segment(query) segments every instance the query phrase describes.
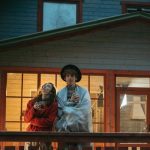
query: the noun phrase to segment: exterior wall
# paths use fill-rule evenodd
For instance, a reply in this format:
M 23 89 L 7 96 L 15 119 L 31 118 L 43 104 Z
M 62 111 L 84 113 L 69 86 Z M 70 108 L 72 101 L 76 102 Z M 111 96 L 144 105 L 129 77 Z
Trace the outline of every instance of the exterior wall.
M 26 34 L 30 34 L 37 31 L 37 9 L 38 3 L 37 5 L 37 0 L 25 0 L 27 1 L 21 0 L 15 0 L 11 1 L 7 0 L 5 0 L 0 3 L 0 40 L 12 37 L 14 37 Z
M 84 0 L 83 7 L 83 22 L 99 19 L 107 17 L 109 17 L 122 14 L 122 7 L 121 2 L 124 1 L 141 2 L 150 2 L 150 0 L 91 0 L 93 1 L 89 0 Z
M 21 49 L 12 50 L 4 52 L 1 52 L 0 59 L 0 66 L 20 66 L 43 67 L 61 67 L 68 63 L 72 63 L 77 65 L 81 68 L 96 69 L 102 69 L 137 70 L 149 70 L 150 66 L 150 60 L 149 62 L 150 54 L 150 50 L 149 52 L 150 46 L 150 31 L 149 24 L 139 23 L 141 22 L 135 22 L 135 23 L 123 25 L 105 30 L 100 30 L 93 32 L 70 38 L 53 42 L 45 43 L 38 45 L 33 46 L 25 47 Z
M 120 0 L 91 0 L 93 1 L 89 0 L 85 0 L 83 6 L 83 22 L 99 19 L 106 17 L 110 17 L 112 16 L 121 14 L 121 7 Z

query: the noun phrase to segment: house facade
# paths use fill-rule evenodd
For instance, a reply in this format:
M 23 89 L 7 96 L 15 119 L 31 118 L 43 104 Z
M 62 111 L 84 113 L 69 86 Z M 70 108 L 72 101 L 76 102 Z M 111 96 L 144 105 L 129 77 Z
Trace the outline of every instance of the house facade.
M 122 1 L 118 0 L 96 1 L 91 2 L 87 0 L 83 1 L 73 0 L 64 1 L 71 3 L 70 10 L 74 10 L 76 16 L 73 20 L 71 25 L 67 24 L 70 21 L 66 21 L 67 26 L 61 23 L 62 27 L 56 27 L 57 24 L 53 25 L 54 29 L 47 29 L 48 23 L 44 24 L 44 18 L 39 11 L 41 8 L 44 15 L 44 8 L 43 1 L 38 1 L 24 1 L 12 3 L 10 10 L 15 8 L 12 12 L 16 13 L 21 20 L 17 21 L 17 17 L 11 13 L 12 19 L 9 13 L 12 11 L 2 11 L 5 15 L 3 22 L 1 25 L 0 38 L 2 39 L 0 42 L 0 99 L 1 103 L 0 110 L 0 129 L 6 131 L 25 131 L 28 124 L 24 123 L 23 113 L 29 100 L 36 95 L 38 89 L 44 82 L 51 82 L 55 84 L 57 90 L 61 89 L 65 84 L 60 77 L 60 69 L 67 64 L 75 64 L 80 68 L 83 75 L 81 80 L 78 84 L 83 86 L 89 90 L 91 96 L 92 104 L 93 132 L 147 132 L 150 124 L 150 111 L 148 108 L 150 105 L 150 63 L 149 59 L 150 55 L 150 16 L 149 11 L 150 1 Z M 10 23 L 6 21 L 11 22 L 14 27 L 9 28 Z M 13 17 L 16 19 L 16 23 L 12 23 Z M 50 1 L 44 1 L 46 4 Z M 73 15 L 69 18 L 74 18 Z M 73 7 L 75 4 L 77 7 Z
M 1 40 L 18 36 L 22 36 L 22 35 L 35 33 L 37 32 L 65 26 L 83 22 L 91 21 L 104 18 L 118 15 L 139 10 L 149 12 L 150 2 L 149 0 L 93 0 L 92 1 L 88 0 L 34 0 L 18 1 L 16 0 L 11 2 L 7 0 L 1 2 L 0 9 L 0 40 Z

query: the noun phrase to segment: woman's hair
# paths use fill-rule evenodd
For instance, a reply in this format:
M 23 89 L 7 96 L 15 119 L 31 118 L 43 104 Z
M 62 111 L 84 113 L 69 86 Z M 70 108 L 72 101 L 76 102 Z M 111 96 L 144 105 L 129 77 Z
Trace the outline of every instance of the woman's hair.
M 54 101 L 56 96 L 56 88 L 54 87 L 53 83 L 51 83 L 49 82 L 48 84 L 51 84 L 52 85 L 52 88 L 51 91 L 49 92 L 49 98 L 46 100 L 49 101 L 49 104 L 52 104 Z M 36 97 L 34 97 L 34 99 L 35 101 L 41 101 L 42 100 L 42 88 L 43 86 L 39 88 L 38 93 Z M 47 83 L 46 83 L 47 84 Z

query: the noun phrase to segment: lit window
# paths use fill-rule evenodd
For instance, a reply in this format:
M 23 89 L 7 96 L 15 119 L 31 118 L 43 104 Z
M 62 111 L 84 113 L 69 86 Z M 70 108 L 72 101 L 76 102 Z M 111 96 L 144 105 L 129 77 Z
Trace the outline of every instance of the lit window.
M 60 74 L 55 73 L 51 74 L 43 73 L 7 73 L 6 97 L 6 118 L 5 123 L 7 132 L 8 131 L 26 131 L 27 125 L 29 124 L 24 122 L 24 113 L 26 109 L 28 101 L 37 95 L 37 89 L 42 85 L 47 82 L 52 82 L 55 86 L 57 91 L 66 86 L 66 82 L 64 82 L 61 78 Z M 93 132 L 104 132 L 104 77 L 100 75 L 96 75 L 84 74 L 83 73 L 81 81 L 77 83 L 79 85 L 89 90 L 90 96 L 91 96 L 93 124 Z

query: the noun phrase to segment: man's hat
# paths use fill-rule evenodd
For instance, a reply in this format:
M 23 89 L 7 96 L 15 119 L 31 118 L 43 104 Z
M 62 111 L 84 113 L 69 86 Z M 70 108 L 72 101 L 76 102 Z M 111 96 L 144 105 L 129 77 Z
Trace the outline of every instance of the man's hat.
M 61 76 L 62 80 L 66 81 L 65 80 L 65 76 L 67 71 L 69 71 L 69 70 L 74 72 L 77 79 L 76 82 L 79 82 L 80 81 L 82 76 L 80 70 L 77 66 L 70 64 L 65 66 L 64 66 L 61 71 Z

